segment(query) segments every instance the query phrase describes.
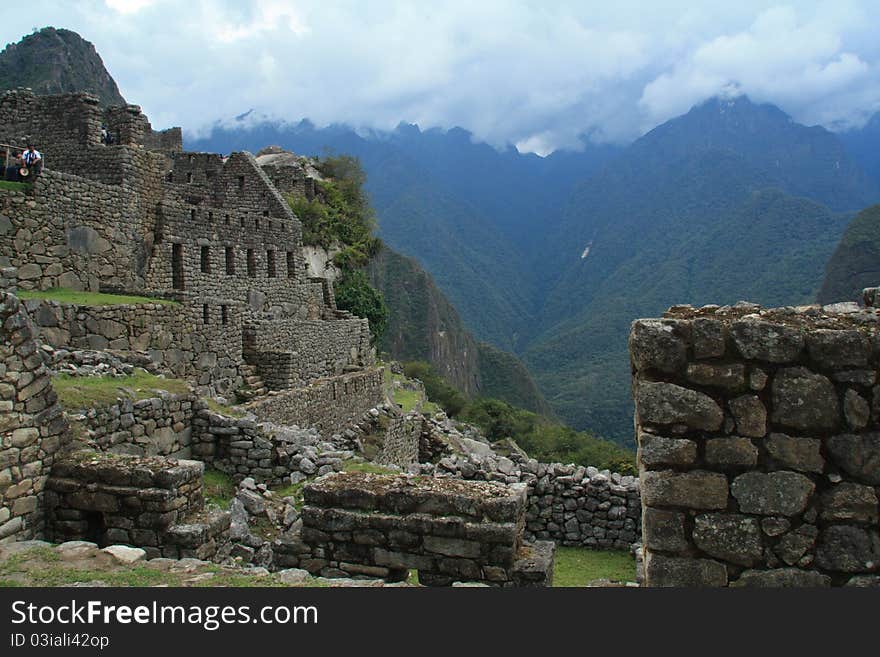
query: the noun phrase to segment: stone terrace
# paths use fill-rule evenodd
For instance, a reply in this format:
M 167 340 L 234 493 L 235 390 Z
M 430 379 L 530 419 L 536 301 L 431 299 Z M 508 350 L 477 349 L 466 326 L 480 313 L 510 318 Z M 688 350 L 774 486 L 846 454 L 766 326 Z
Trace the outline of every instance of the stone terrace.
M 411 567 L 419 570 L 419 582 L 426 585 L 448 585 L 455 581 L 477 581 L 497 585 L 547 585 L 552 578 L 553 544 L 522 545 L 526 506 L 526 486 L 521 484 L 505 485 L 492 482 L 469 482 L 448 478 L 377 475 L 361 473 L 340 473 L 325 477 L 305 487 L 305 506 L 303 510 L 303 540 L 312 547 L 314 558 L 307 563 L 314 570 L 337 570 L 345 573 L 403 580 Z

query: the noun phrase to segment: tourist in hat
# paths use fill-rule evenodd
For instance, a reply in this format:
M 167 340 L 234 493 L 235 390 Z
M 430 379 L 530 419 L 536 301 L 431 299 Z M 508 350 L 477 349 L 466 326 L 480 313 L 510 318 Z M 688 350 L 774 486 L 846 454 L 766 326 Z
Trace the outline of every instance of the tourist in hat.
M 22 168 L 29 172 L 24 175 L 40 175 L 42 168 L 42 157 L 39 151 L 35 149 L 33 144 L 29 143 L 26 150 L 22 153 L 21 160 Z

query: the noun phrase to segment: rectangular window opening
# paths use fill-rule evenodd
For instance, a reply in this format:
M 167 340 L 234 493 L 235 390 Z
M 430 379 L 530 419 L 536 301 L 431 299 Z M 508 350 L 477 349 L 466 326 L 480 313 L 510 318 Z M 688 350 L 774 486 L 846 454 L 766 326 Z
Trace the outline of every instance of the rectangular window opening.
M 272 278 L 276 277 L 276 271 L 275 250 L 267 250 L 267 271 L 268 277 Z
M 210 246 L 202 246 L 200 256 L 200 265 L 202 273 L 211 273 L 210 250 Z

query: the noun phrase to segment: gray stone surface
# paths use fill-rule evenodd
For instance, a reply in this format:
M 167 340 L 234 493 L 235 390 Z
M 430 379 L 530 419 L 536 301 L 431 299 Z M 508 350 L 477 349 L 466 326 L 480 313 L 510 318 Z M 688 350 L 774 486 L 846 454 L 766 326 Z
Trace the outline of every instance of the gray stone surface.
M 770 473 L 750 472 L 740 475 L 734 479 L 730 487 L 731 493 L 738 503 L 741 511 L 754 514 L 792 516 L 803 512 L 815 488 L 815 484 L 808 478 L 798 473 L 786 471 L 779 471 Z
M 795 429 L 819 431 L 836 429 L 840 421 L 840 406 L 835 388 L 828 378 L 802 367 L 784 368 L 777 373 L 772 384 L 773 421 L 783 426 Z
M 637 407 L 642 423 L 662 425 L 682 424 L 694 429 L 713 431 L 719 429 L 723 420 L 723 412 L 716 402 L 710 397 L 700 392 L 670 383 L 642 381 L 637 388 Z

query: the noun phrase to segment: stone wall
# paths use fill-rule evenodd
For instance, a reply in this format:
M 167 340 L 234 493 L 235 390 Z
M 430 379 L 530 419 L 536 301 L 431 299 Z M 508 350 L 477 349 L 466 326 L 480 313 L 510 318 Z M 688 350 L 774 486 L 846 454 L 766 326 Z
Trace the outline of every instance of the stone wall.
M 542 463 L 513 452 L 507 457 L 491 453 L 487 445 L 482 449 L 471 443 L 468 454 L 442 456 L 435 465 L 423 464 L 421 468 L 426 474 L 441 473 L 472 480 L 524 483 L 527 487 L 527 511 L 524 537 L 528 540 L 551 540 L 561 545 L 601 549 L 629 550 L 641 537 L 641 506 L 638 478 L 582 466 Z
M 36 332 L 18 298 L 12 294 L 0 292 L 0 436 L 0 542 L 35 538 L 42 535 L 44 524 L 44 487 L 57 455 L 70 440 L 69 429 L 53 388 L 36 336 Z
M 389 417 L 387 426 L 381 433 L 382 440 L 380 449 L 374 460 L 378 463 L 393 465 L 404 469 L 411 464 L 418 463 L 419 457 L 419 443 L 423 428 L 423 422 L 420 415 L 409 415 L 401 417 Z
M 46 484 L 47 536 L 51 541 L 86 540 L 102 545 L 126 544 L 144 548 L 150 558 L 161 556 L 178 558 L 182 555 L 208 558 L 215 553 L 229 525 L 229 514 L 203 514 L 202 478 L 204 465 L 197 461 L 100 454 L 81 452 L 56 463 Z
M 267 309 L 273 305 L 301 301 L 291 293 L 297 285 L 305 282 L 305 267 L 301 250 L 301 226 L 285 202 L 248 153 L 234 153 L 219 169 L 208 166 L 212 161 L 219 167 L 220 162 L 203 153 L 190 164 L 188 152 L 175 156 L 174 183 L 165 183 L 148 286 L 152 289 L 182 289 L 206 296 L 233 298 L 243 303 L 253 301 L 254 291 L 263 294 L 264 306 L 255 310 Z M 191 184 L 177 182 L 177 176 L 193 177 Z M 175 257 L 179 263 L 179 276 L 175 278 Z
M 282 484 L 296 468 L 290 459 L 297 445 L 288 445 L 283 436 L 277 437 L 252 419 L 234 417 L 213 412 L 202 403 L 197 403 L 198 410 L 193 420 L 193 455 L 214 468 L 240 479 L 250 476 L 259 482 L 272 485 Z
M 878 487 L 880 483 L 880 387 L 877 380 L 880 351 L 877 311 L 849 304 L 771 309 L 743 303 L 733 307 L 674 307 L 661 319 L 637 320 L 633 325 L 630 338 L 643 511 L 646 582 L 648 586 L 829 586 L 880 581 L 880 526 L 878 522 Z
M 88 409 L 81 412 L 75 428 L 91 447 L 98 451 L 139 456 L 167 456 L 173 458 L 189 459 L 191 455 L 192 427 L 197 397 L 193 395 L 177 395 L 161 392 L 159 396 L 142 400 L 119 399 L 115 404 Z M 73 412 L 78 409 L 66 409 Z
M 258 372 L 270 389 L 277 390 L 300 386 L 319 378 L 341 374 L 348 368 L 374 364 L 372 353 L 368 320 L 359 318 L 324 320 L 306 320 L 284 319 L 279 317 L 262 322 L 258 325 L 250 324 L 244 328 L 243 345 L 246 360 L 257 367 Z
M 155 213 L 141 203 L 141 194 L 117 184 L 105 184 L 78 176 L 46 169 L 37 179 L 29 193 L 0 189 L 0 255 L 6 263 L 19 269 L 20 288 L 25 289 L 46 289 L 52 287 L 93 290 L 104 289 L 142 289 L 147 258 L 152 238 L 148 229 Z
M 228 394 L 240 387 L 242 383 L 238 368 L 242 361 L 241 314 L 240 307 L 232 303 L 147 304 L 94 306 L 85 306 L 42 300 L 28 300 L 25 304 L 37 324 L 42 340 L 56 348 L 130 351 L 147 353 L 160 371 L 168 375 L 192 381 L 197 386 Z
M 447 586 L 456 581 L 472 581 L 498 585 L 521 584 L 516 575 L 516 563 L 524 549 L 521 538 L 525 515 L 525 486 L 461 481 L 452 479 L 346 473 L 325 477 L 304 487 L 302 540 L 312 548 L 312 557 L 301 564 L 311 571 L 331 575 L 362 575 L 397 580 L 405 579 L 409 569 L 418 569 L 420 584 Z M 543 576 L 539 583 L 547 583 L 546 561 Z
M 247 405 L 248 410 L 263 420 L 282 425 L 296 425 L 302 427 L 316 427 L 321 434 L 329 436 L 339 432 L 360 418 L 363 413 L 381 403 L 384 398 L 383 371 L 380 367 L 315 381 L 304 387 L 277 392 Z
M 18 289 L 17 282 L 17 270 L 13 267 L 2 267 L 0 270 L 0 292 L 6 292 L 12 294 L 16 294 Z

